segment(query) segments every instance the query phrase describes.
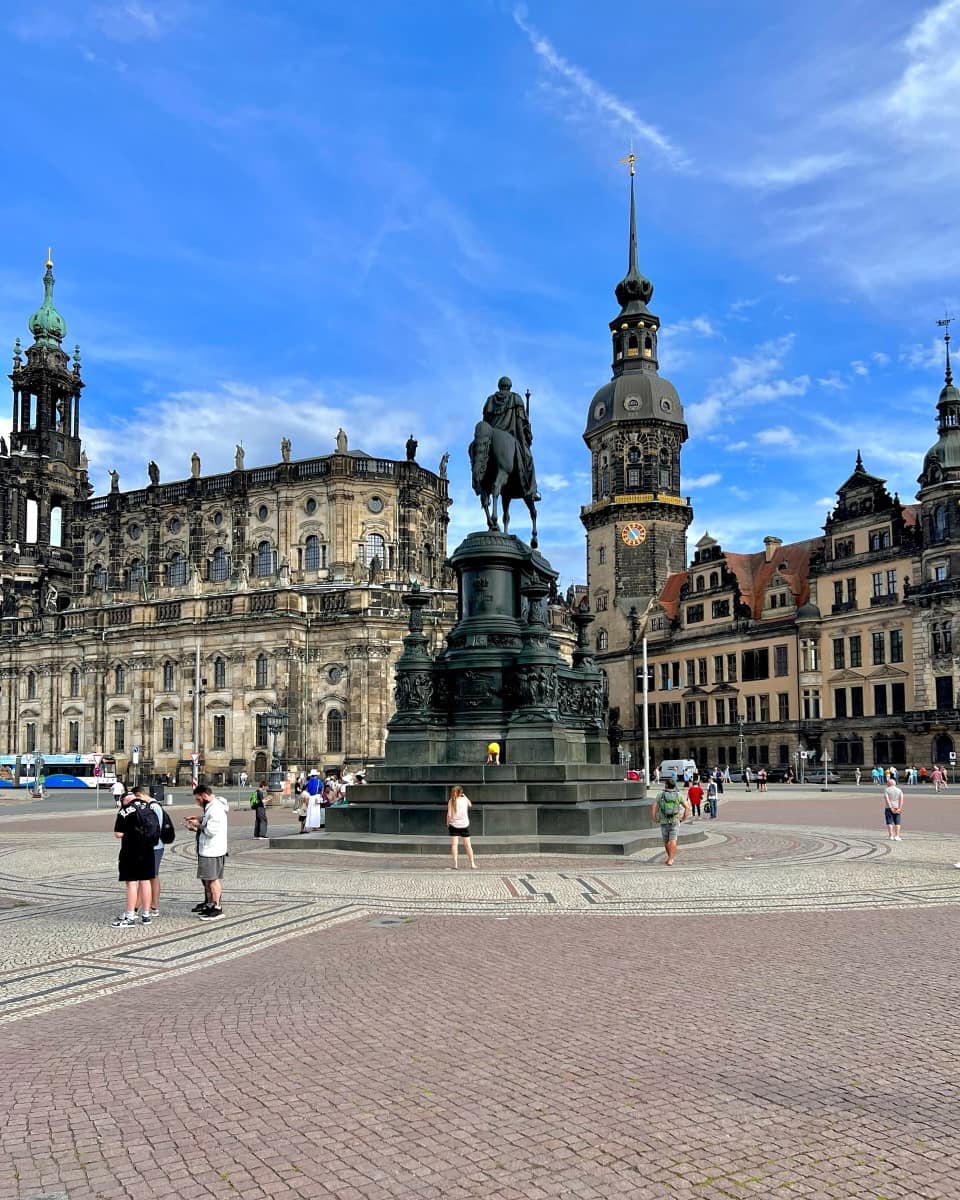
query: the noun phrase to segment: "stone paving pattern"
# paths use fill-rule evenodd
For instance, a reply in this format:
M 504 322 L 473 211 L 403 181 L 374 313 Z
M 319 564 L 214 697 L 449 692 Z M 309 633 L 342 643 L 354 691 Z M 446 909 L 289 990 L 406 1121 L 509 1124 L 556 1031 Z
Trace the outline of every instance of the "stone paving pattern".
M 875 824 L 877 796 L 850 797 L 831 826 L 814 795 L 731 801 L 707 844 L 687 849 L 670 872 L 650 860 L 483 860 L 479 872 L 444 872 L 440 865 L 316 852 L 290 861 L 248 838 L 246 814 L 235 820 L 226 890 L 229 919 L 203 927 L 185 913 L 197 893 L 188 848 L 179 842 L 168 871 L 164 915 L 148 929 L 110 930 L 119 897 L 103 816 L 28 821 L 0 819 L 0 888 L 31 905 L 0 910 L 3 954 L 0 1065 L 6 1101 L 0 1129 L 0 1200 L 207 1197 L 360 1200 L 718 1197 L 898 1198 L 960 1196 L 955 934 L 960 896 L 960 822 L 955 801 L 916 797 L 913 837 L 891 847 Z M 39 970 L 61 981 L 98 970 L 118 976 L 24 1001 Z

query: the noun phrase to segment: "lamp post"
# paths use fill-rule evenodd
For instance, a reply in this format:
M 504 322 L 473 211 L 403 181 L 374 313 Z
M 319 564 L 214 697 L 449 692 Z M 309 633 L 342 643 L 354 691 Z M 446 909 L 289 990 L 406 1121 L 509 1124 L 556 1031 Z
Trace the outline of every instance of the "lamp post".
M 268 784 L 269 791 L 275 794 L 281 791 L 283 782 L 282 778 L 281 763 L 278 747 L 278 738 L 288 725 L 289 717 L 287 711 L 282 708 L 275 702 L 265 715 L 267 729 L 272 737 L 272 754 L 271 767 Z
M 746 765 L 744 761 L 744 719 L 738 714 L 737 722 L 738 726 L 738 748 L 740 767 L 745 781 L 746 779 Z

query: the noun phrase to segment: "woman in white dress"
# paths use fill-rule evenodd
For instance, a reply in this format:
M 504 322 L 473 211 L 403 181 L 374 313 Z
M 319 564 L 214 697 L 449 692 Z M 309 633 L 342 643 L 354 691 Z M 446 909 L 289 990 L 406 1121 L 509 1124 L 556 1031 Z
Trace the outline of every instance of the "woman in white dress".
M 308 833 L 323 828 L 325 824 L 325 812 L 322 786 L 317 770 L 311 770 L 307 783 L 307 804 L 304 831 Z

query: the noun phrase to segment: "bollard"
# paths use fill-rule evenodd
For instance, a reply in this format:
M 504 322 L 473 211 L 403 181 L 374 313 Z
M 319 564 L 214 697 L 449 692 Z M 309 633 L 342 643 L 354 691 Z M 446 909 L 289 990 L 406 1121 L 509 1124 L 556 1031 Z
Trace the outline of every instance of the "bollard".
M 174 801 L 173 793 L 166 793 L 165 802 L 166 806 L 172 806 Z

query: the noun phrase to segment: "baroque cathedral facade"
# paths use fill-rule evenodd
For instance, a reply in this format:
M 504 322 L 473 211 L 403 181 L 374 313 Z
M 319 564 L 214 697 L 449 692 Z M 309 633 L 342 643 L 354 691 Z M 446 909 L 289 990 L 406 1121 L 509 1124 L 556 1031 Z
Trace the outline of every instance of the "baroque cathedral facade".
M 827 761 L 842 774 L 877 765 L 952 765 L 960 748 L 960 669 L 953 645 L 953 628 L 960 630 L 960 393 L 953 382 L 947 333 L 945 382 L 937 403 L 938 440 L 926 454 L 915 503 L 904 503 L 858 459 L 820 533 L 789 545 L 771 534 L 753 553 L 734 553 L 705 533 L 687 558 L 686 532 L 694 513 L 683 493 L 679 454 L 688 434 L 677 390 L 659 374 L 657 356 L 658 318 L 647 309 L 654 289 L 638 268 L 633 172 L 631 168 L 628 272 L 615 291 L 621 311 L 611 323 L 614 377 L 592 398 L 583 435 L 591 456 L 592 495 L 580 514 L 587 533 L 588 604 L 595 617 L 596 660 L 607 676 L 611 741 L 642 765 L 644 740 L 644 647 L 647 654 L 646 716 L 652 767 L 665 758 L 692 757 L 700 767 L 753 765 L 785 770 Z
M 137 747 L 140 772 L 187 782 L 195 768 L 212 782 L 230 783 L 242 770 L 259 777 L 268 767 L 272 747 L 267 714 L 279 707 L 287 723 L 279 748 L 288 764 L 359 768 L 381 757 L 393 699 L 393 668 L 408 621 L 400 597 L 414 575 L 431 598 L 425 623 L 436 645 L 441 642 L 456 603 L 446 563 L 449 500 L 445 457 L 436 473 L 418 464 L 412 435 L 402 459 L 379 458 L 352 447 L 341 429 L 324 456 L 296 460 L 285 437 L 277 460 L 248 468 L 239 446 L 233 471 L 205 476 L 195 453 L 187 477 L 166 483 L 151 461 L 146 486 L 122 492 L 115 472 L 108 495 L 93 496 L 81 435 L 80 407 L 83 384 L 79 349 L 65 352 L 66 323 L 54 305 L 53 263 L 47 260 L 42 305 L 28 320 L 33 344 L 15 347 L 12 373 L 13 407 L 10 445 L 0 438 L 0 679 L 0 754 L 107 753 L 125 774 Z

